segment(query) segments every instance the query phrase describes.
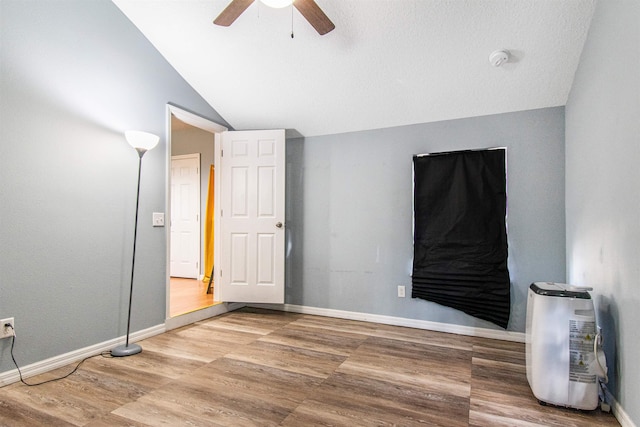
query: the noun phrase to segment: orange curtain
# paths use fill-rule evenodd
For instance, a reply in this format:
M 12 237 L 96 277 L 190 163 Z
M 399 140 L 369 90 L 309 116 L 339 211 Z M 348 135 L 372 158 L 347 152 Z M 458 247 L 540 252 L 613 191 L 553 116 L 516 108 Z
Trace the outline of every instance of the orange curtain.
M 210 165 L 208 191 L 205 216 L 204 239 L 204 275 L 203 282 L 209 282 L 214 262 L 213 263 L 214 257 L 214 175 L 215 169 L 214 165 Z

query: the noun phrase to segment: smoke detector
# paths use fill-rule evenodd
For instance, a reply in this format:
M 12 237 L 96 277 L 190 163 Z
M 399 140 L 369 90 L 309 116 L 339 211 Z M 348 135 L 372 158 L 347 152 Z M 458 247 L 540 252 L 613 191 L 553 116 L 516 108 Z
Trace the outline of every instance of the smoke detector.
M 495 67 L 499 67 L 505 63 L 509 61 L 510 55 L 509 51 L 504 49 L 500 49 L 502 50 L 497 50 L 490 54 L 489 58 L 489 62 Z

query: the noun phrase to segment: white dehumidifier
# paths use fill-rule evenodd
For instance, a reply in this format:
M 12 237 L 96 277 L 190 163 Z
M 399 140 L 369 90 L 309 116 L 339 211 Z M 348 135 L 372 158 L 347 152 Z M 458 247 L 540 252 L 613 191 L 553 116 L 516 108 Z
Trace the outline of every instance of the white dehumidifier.
M 584 410 L 594 410 L 599 404 L 598 376 L 606 378 L 606 363 L 601 347 L 601 337 L 597 329 L 593 301 L 588 291 L 593 289 L 573 287 L 565 284 L 545 282 L 531 283 L 528 293 L 526 328 L 526 372 L 528 381 L 534 395 L 540 402 Z

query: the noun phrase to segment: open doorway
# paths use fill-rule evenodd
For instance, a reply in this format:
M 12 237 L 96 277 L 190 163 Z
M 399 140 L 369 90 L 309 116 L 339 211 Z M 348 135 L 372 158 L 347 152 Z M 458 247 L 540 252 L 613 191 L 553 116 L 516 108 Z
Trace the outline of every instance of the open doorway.
M 214 134 L 184 123 L 172 115 L 170 183 L 170 216 L 169 263 L 170 291 L 169 316 L 173 317 L 211 306 L 213 302 L 213 295 L 206 281 L 205 260 L 209 255 L 206 247 L 207 243 L 205 236 L 211 226 L 206 220 L 206 212 L 213 189 L 209 188 L 209 172 L 213 163 Z
M 167 196 L 169 216 L 167 262 L 167 319 L 173 324 L 189 323 L 197 317 L 207 317 L 211 315 L 207 313 L 215 304 L 213 296 L 213 288 L 215 284 L 210 278 L 213 265 L 211 246 L 215 237 L 212 233 L 212 218 L 207 219 L 207 208 L 212 209 L 214 188 L 213 184 L 215 133 L 225 132 L 226 128 L 215 123 L 173 106 L 169 105 L 167 118 L 168 152 L 169 161 L 168 170 Z
M 213 134 L 214 167 L 214 206 L 211 217 L 213 224 L 213 260 L 214 300 L 225 302 L 176 316 L 170 317 L 170 270 L 166 269 L 167 298 L 165 328 L 170 330 L 242 307 L 244 303 L 284 303 L 285 235 L 285 130 L 228 131 L 225 127 L 174 106 L 167 105 L 167 160 L 166 210 L 170 216 L 171 184 L 169 177 L 172 139 L 172 125 L 173 117 L 185 123 Z M 170 235 L 168 226 L 165 230 L 167 245 L 167 267 L 170 263 Z

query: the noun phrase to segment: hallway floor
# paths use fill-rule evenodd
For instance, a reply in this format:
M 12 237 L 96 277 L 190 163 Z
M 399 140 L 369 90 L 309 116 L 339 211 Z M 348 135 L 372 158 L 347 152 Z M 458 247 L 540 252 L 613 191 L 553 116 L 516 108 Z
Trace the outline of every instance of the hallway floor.
M 208 282 L 204 282 L 200 280 L 170 277 L 170 317 L 172 317 L 208 307 L 213 305 L 213 293 L 207 295 Z

